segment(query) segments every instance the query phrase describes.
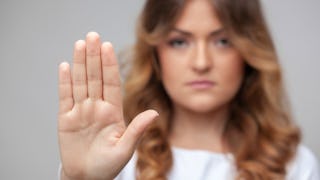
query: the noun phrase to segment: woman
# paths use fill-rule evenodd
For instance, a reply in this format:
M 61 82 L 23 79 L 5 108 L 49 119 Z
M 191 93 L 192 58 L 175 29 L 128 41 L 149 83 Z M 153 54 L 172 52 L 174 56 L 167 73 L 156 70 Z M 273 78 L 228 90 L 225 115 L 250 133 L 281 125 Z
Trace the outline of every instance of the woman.
M 86 40 L 76 42 L 74 52 L 74 62 L 72 74 L 68 63 L 60 64 L 59 79 L 60 104 L 59 119 L 59 139 L 62 164 L 61 179 L 68 179 L 248 179 L 320 179 L 316 159 L 309 150 L 300 143 L 300 132 L 291 120 L 282 84 L 281 71 L 273 44 L 264 21 L 258 0 L 233 1 L 229 0 L 167 0 L 163 1 L 148 0 L 141 15 L 137 31 L 137 38 L 132 61 L 132 66 L 125 83 L 125 95 L 123 104 L 118 66 L 110 43 L 101 43 L 97 34 L 92 32 L 88 34 Z

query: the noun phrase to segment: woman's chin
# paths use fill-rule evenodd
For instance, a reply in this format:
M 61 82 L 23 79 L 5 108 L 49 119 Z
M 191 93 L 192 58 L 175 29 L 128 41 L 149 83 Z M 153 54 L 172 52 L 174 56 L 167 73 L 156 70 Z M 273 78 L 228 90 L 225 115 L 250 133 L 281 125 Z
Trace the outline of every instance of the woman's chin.
M 185 108 L 194 113 L 200 114 L 211 113 L 219 110 L 226 106 L 226 104 L 224 103 L 220 103 L 212 101 L 208 102 L 200 101 L 202 102 L 195 102 L 188 104 Z

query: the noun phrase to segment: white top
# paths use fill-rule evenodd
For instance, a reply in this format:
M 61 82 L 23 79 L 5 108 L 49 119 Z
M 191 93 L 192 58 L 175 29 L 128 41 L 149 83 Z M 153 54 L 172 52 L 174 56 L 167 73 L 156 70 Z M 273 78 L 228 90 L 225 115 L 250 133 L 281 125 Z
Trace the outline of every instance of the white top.
M 214 179 L 225 180 L 231 180 L 235 179 L 236 173 L 236 168 L 235 168 L 233 155 L 231 154 L 214 153 L 202 150 L 188 150 L 174 147 L 172 148 L 173 158 L 173 167 L 171 171 L 168 175 L 169 180 L 210 180 Z M 296 156 L 293 161 L 288 164 L 287 169 L 287 173 L 286 180 L 320 180 L 320 171 L 317 159 L 311 151 L 306 147 L 301 144 L 298 148 Z M 134 155 L 125 167 L 117 177 L 116 180 L 135 180 L 135 171 L 136 155 Z

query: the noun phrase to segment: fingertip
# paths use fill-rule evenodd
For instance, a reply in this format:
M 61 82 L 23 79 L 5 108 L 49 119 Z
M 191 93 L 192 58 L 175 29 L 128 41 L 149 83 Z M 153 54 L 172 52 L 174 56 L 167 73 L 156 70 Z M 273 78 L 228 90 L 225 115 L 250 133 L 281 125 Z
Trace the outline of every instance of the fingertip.
M 90 31 L 86 34 L 89 35 L 98 35 L 99 37 L 99 34 L 95 31 Z
M 148 109 L 146 113 L 150 114 L 148 115 L 150 116 L 154 118 L 155 118 L 159 116 L 159 114 L 156 110 L 150 109 L 149 111 Z
M 94 32 L 90 32 L 87 34 L 86 41 L 86 55 L 89 56 L 98 56 L 100 55 L 101 43 L 100 38 L 98 33 Z
M 158 112 L 154 110 L 150 109 L 151 110 L 147 110 L 139 114 L 132 120 L 127 129 L 120 140 L 120 145 L 124 145 L 125 146 L 129 149 L 134 149 L 135 146 L 148 126 L 149 126 L 153 123 L 157 116 L 159 116 Z
M 113 46 L 111 42 L 103 42 L 101 46 L 102 63 L 104 65 L 116 65 L 117 63 L 117 62 L 114 51 Z
M 74 45 L 75 49 L 77 50 L 81 50 L 85 48 L 85 41 L 83 40 L 77 40 Z
M 65 61 L 59 64 L 59 77 L 60 81 L 66 81 L 66 79 L 69 79 L 70 67 L 69 63 Z
M 114 51 L 114 49 L 112 43 L 107 41 L 108 42 L 103 42 L 101 46 L 102 52 L 104 55 L 106 53 L 107 54 L 115 52 Z
M 135 119 L 137 118 L 138 119 L 143 119 L 144 123 L 142 124 L 146 124 L 143 126 L 146 126 L 154 121 L 156 118 L 157 116 L 158 118 L 159 114 L 157 111 L 150 109 L 151 110 L 147 110 L 137 115 Z
M 62 62 L 61 64 L 60 62 L 59 69 L 59 79 L 60 83 L 69 83 L 71 81 L 70 78 L 70 66 L 68 62 Z
M 64 71 L 68 70 L 70 65 L 69 64 L 68 62 L 64 61 L 65 62 L 61 62 L 59 65 L 59 69 L 63 70 Z
M 89 33 L 88 31 L 86 38 L 89 39 L 99 39 L 100 35 L 96 32 L 94 31 L 90 31 Z
M 113 46 L 111 42 L 107 41 L 108 42 L 103 42 L 102 47 L 109 49 L 113 49 Z

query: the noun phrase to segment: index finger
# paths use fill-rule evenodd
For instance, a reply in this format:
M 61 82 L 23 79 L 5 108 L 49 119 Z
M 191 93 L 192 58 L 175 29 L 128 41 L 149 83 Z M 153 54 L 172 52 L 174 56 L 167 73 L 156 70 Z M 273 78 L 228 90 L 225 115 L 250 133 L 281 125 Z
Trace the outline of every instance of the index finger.
M 119 68 L 114 52 L 114 50 L 111 43 L 110 42 L 106 42 L 102 44 L 101 49 L 101 53 L 103 77 L 103 98 L 104 100 L 109 102 L 114 105 L 119 106 L 123 105 L 122 104 L 122 94 L 120 76 L 119 72 Z

